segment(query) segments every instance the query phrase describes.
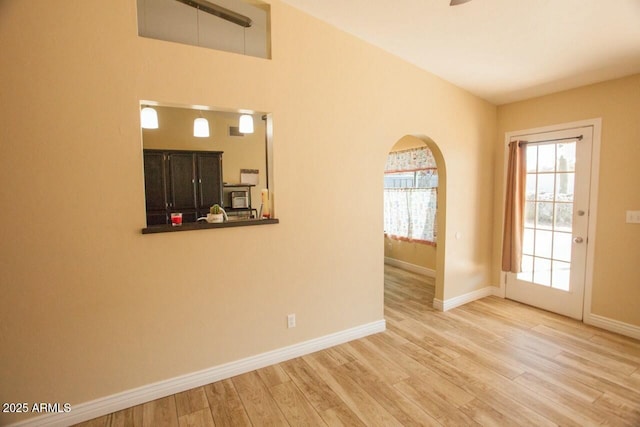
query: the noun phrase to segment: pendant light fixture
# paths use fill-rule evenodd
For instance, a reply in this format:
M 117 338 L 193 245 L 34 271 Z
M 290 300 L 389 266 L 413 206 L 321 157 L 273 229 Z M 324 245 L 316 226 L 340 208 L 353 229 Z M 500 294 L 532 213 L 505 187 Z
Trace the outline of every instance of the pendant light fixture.
M 207 119 L 202 117 L 202 113 L 200 110 L 200 117 L 194 120 L 194 128 L 193 133 L 194 137 L 209 137 L 210 135 L 209 124 Z
M 159 125 L 158 122 L 158 118 L 157 111 L 153 108 L 146 106 L 141 111 L 141 127 L 144 129 L 158 129 Z
M 254 133 L 254 126 L 253 117 L 248 114 L 244 114 L 240 116 L 239 123 L 239 132 L 245 134 L 249 134 Z

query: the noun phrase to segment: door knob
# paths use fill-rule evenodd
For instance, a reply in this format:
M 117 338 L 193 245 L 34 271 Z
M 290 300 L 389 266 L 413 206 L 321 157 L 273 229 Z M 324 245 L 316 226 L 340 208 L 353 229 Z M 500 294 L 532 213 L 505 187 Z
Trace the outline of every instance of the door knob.
M 581 237 L 575 237 L 573 240 L 574 243 L 578 243 L 578 244 L 583 242 L 583 238 Z

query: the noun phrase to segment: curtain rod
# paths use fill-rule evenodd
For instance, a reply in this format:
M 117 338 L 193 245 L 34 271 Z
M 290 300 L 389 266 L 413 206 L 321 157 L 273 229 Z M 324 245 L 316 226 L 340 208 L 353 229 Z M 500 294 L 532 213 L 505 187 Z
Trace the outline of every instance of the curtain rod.
M 571 137 L 552 139 L 539 141 L 529 142 L 523 141 L 519 142 L 518 146 L 520 146 L 532 144 L 540 144 L 549 142 L 553 142 L 567 140 L 577 140 L 579 141 L 583 139 L 583 135 L 579 135 L 575 137 Z
M 218 5 L 209 2 L 205 0 L 175 0 L 177 1 L 205 12 L 221 18 L 246 28 L 252 26 L 252 21 L 250 18 Z

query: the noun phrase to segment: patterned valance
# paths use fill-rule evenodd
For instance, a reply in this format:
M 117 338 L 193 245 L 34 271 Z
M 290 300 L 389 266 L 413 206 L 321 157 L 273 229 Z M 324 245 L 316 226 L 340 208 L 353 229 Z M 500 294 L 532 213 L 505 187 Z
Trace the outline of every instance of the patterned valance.
M 434 169 L 436 168 L 436 162 L 431 151 L 426 147 L 419 148 L 411 149 L 388 153 L 387 162 L 385 168 L 385 172 L 417 171 L 417 170 Z

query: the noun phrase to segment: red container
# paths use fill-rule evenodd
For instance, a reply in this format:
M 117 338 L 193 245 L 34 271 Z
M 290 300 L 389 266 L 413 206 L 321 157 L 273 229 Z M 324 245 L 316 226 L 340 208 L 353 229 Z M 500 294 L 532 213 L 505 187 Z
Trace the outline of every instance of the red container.
M 182 224 L 182 213 L 171 213 L 171 220 L 172 226 L 181 226 Z

